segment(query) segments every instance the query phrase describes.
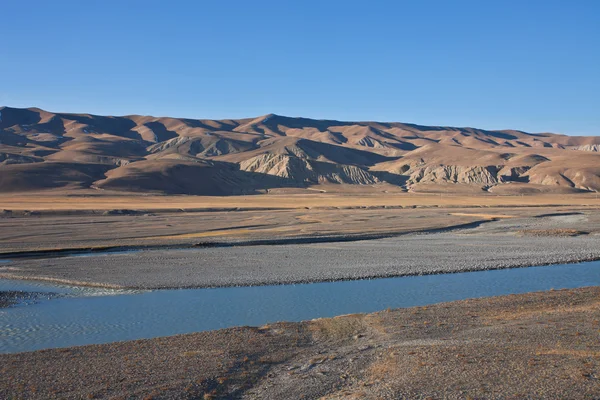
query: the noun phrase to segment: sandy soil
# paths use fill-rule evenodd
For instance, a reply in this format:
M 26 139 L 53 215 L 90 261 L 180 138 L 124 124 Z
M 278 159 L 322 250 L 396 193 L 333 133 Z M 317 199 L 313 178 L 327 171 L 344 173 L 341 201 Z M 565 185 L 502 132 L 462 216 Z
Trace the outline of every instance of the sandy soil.
M 41 399 L 58 398 L 183 398 L 194 399 L 239 398 L 262 399 L 303 398 L 347 399 L 444 398 L 453 399 L 488 398 L 598 398 L 600 394 L 600 348 L 598 334 L 600 327 L 600 287 L 462 301 L 423 307 L 385 311 L 366 315 L 351 315 L 298 323 L 280 323 L 256 328 L 244 327 L 163 338 L 7 355 L 0 355 L 0 397 Z

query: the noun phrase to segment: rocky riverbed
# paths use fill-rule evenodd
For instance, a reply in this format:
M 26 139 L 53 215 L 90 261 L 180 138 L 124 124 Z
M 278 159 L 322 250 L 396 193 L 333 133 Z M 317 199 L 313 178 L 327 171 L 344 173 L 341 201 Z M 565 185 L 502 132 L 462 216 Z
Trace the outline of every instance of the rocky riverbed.
M 293 245 L 282 245 L 145 251 L 128 254 L 110 254 L 50 259 L 16 260 L 0 268 L 0 276 L 68 282 L 86 285 L 122 288 L 144 288 L 208 287 L 309 282 L 457 272 L 578 262 L 600 259 L 600 235 L 540 237 L 532 236 L 525 239 L 518 235 L 503 235 L 483 233 L 472 234 L 450 233 L 411 235 L 394 238 L 354 242 Z

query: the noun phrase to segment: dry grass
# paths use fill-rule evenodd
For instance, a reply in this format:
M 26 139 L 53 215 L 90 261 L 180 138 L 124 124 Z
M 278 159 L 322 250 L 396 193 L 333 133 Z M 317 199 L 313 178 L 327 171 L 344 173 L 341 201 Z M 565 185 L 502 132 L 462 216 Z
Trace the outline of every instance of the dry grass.
M 339 340 L 350 339 L 357 335 L 361 334 L 367 329 L 367 325 L 364 320 L 365 316 L 361 314 L 352 314 L 350 315 L 341 316 L 325 319 L 318 319 L 311 321 L 309 328 L 313 333 L 314 336 L 322 340 L 333 339 Z
M 257 230 L 243 229 L 227 229 L 223 230 L 217 230 L 202 232 L 181 234 L 177 235 L 157 236 L 152 236 L 144 239 L 177 239 L 200 238 L 205 237 L 226 236 L 230 236 L 247 235 L 258 232 Z M 274 228 L 264 228 L 258 230 L 261 232 L 282 232 L 293 231 L 297 229 L 294 227 L 278 227 Z
M 556 306 L 542 306 L 532 310 L 533 307 L 529 307 L 525 310 L 501 311 L 496 311 L 486 316 L 482 316 L 489 321 L 509 321 L 524 320 L 542 316 L 553 316 L 562 314 L 579 313 L 596 313 L 600 311 L 600 302 L 592 302 L 582 305 Z
M 219 230 L 202 232 L 181 234 L 176 235 L 156 236 L 150 236 L 143 239 L 178 239 L 197 238 L 206 237 L 221 236 L 225 236 L 246 235 L 252 233 L 252 231 L 248 229 L 228 229 L 224 230 Z
M 0 209 L 37 211 L 44 210 L 99 210 L 128 209 L 143 210 L 166 209 L 259 208 L 295 209 L 310 207 L 360 207 L 399 206 L 403 207 L 422 206 L 460 206 L 464 207 L 471 206 L 489 207 L 494 206 L 540 206 L 545 205 L 600 206 L 600 198 L 591 194 L 563 195 L 545 194 L 530 196 L 458 195 L 416 194 L 412 193 L 390 194 L 377 193 L 371 194 L 354 194 L 350 195 L 322 193 L 318 194 L 233 196 L 222 197 L 206 196 L 165 196 L 143 195 L 85 195 L 72 196 L 80 192 L 70 193 L 52 192 L 32 192 L 21 194 L 0 194 Z
M 415 351 L 410 351 L 408 355 L 406 351 L 400 348 L 389 348 L 387 354 L 380 360 L 372 364 L 369 369 L 369 374 L 372 379 L 380 379 L 387 376 L 399 374 L 400 370 L 400 357 L 413 357 L 417 356 Z M 402 355 L 399 353 L 401 350 L 404 354 Z
M 468 216 L 481 218 L 490 219 L 505 219 L 516 218 L 516 216 L 511 215 L 497 214 L 475 213 L 450 213 L 450 215 L 457 216 Z
M 570 356 L 584 358 L 592 357 L 595 358 L 600 358 L 600 351 L 588 350 L 567 349 L 555 348 L 547 349 L 538 350 L 537 355 L 549 355 Z

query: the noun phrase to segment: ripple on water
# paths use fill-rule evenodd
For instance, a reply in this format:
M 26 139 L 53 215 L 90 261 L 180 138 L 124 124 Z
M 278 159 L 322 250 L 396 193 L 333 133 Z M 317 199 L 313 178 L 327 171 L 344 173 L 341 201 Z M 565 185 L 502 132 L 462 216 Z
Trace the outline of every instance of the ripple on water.
M 379 311 L 387 308 L 406 307 L 470 298 L 555 289 L 600 285 L 600 261 L 588 263 L 436 275 L 291 285 L 205 289 L 167 290 L 132 292 L 87 288 L 81 289 L 28 282 L 22 283 L 36 292 L 42 287 L 53 291 L 62 290 L 68 293 L 68 297 L 63 297 L 24 307 L 11 308 L 0 311 L 0 352 L 13 352 L 164 336 L 244 325 L 258 326 L 282 320 L 295 321 L 346 314 Z M 4 287 L 15 289 L 15 284 L 0 280 L 0 291 Z

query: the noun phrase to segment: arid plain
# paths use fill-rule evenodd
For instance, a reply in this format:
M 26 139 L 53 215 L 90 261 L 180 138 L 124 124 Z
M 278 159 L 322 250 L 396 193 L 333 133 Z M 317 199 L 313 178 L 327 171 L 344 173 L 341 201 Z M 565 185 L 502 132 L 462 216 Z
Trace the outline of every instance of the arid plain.
M 0 278 L 73 284 L 82 286 L 154 290 L 298 283 L 463 272 L 600 260 L 600 138 L 389 123 L 322 121 L 271 115 L 243 120 L 210 121 L 135 116 L 119 117 L 51 113 L 37 109 L 0 109 L 0 260 Z M 597 287 L 483 299 L 293 323 L 281 323 L 138 341 L 1 355 L 0 395 L 7 398 L 441 398 L 598 398 L 600 366 L 598 292 Z M 7 306 L 13 302 L 15 293 L 2 293 Z
M 275 194 L 218 198 L 191 196 L 162 196 L 55 194 L 38 194 L 0 196 L 0 205 L 3 209 L 0 249 L 4 258 L 13 260 L 10 265 L 0 266 L 0 277 L 52 280 L 95 286 L 139 288 L 200 287 L 306 282 L 490 269 L 599 259 L 600 201 L 595 194 L 516 196 L 389 193 L 384 196 L 368 193 Z M 83 268 L 79 259 L 68 255 L 91 252 Z M 93 257 L 93 252 L 106 253 Z M 123 250 L 136 251 L 124 255 Z

